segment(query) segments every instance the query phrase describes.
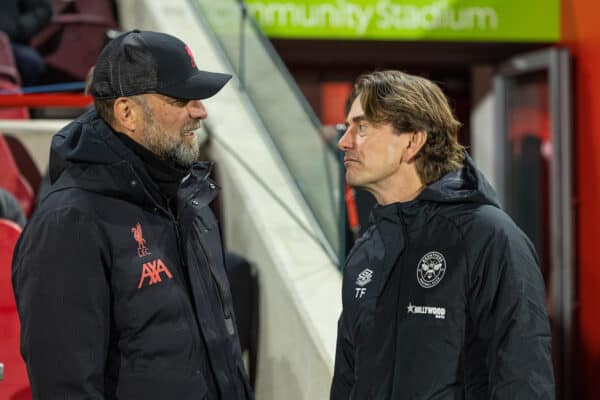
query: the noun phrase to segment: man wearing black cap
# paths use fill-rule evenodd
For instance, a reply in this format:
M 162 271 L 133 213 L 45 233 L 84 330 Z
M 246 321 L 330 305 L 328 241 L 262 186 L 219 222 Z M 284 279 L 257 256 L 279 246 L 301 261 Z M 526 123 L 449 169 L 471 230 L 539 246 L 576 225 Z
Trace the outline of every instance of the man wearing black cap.
M 201 101 L 215 94 L 230 80 L 230 75 L 199 71 L 189 48 L 179 39 L 162 33 L 131 31 L 111 41 L 101 53 L 95 68 L 91 90 L 96 106 L 60 131 L 53 139 L 50 164 L 51 189 L 28 224 L 16 248 L 13 266 L 13 284 L 21 321 L 21 350 L 26 363 L 34 399 L 253 399 L 242 361 L 228 284 L 223 266 L 223 255 L 218 224 L 208 206 L 219 190 L 209 178 L 211 163 L 197 163 L 198 143 L 194 132 L 208 115 Z

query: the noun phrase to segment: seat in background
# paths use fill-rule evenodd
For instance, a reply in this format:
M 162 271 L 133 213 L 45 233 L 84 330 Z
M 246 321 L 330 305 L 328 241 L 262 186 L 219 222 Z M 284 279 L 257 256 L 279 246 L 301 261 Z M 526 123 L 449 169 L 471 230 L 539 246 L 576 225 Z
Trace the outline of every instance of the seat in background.
M 41 174 L 36 163 L 27 149 L 19 139 L 19 138 L 10 134 L 4 134 L 4 139 L 9 147 L 15 161 L 19 170 L 31 187 L 36 198 L 41 182 Z
M 34 207 L 35 197 L 33 190 L 25 178 L 21 174 L 9 146 L 6 142 L 3 135 L 0 135 L 0 172 L 0 186 L 13 194 L 17 199 L 27 217 L 29 217 Z
M 21 79 L 15 62 L 14 57 L 8 36 L 4 33 L 0 31 L 0 90 L 20 91 Z M 0 119 L 29 119 L 29 110 L 25 107 L 0 107 Z
M 53 17 L 49 25 L 45 28 L 32 39 L 32 46 L 38 50 L 43 56 L 47 66 L 70 78 L 83 81 L 104 45 L 106 41 L 106 32 L 111 29 L 117 29 L 117 24 L 113 12 L 111 2 L 107 0 L 74 0 L 70 1 L 53 0 Z
M 20 325 L 11 282 L 11 270 L 13 250 L 22 229 L 18 225 L 11 221 L 0 219 L 0 338 L 1 342 L 0 349 L 0 362 L 4 367 L 3 378 L 0 382 L 0 399 L 15 400 L 31 399 L 31 393 L 25 364 L 20 354 Z
M 0 80 L 8 80 L 17 85 L 21 85 L 21 79 L 14 59 L 14 55 L 11 47 L 9 38 L 5 33 L 0 31 Z

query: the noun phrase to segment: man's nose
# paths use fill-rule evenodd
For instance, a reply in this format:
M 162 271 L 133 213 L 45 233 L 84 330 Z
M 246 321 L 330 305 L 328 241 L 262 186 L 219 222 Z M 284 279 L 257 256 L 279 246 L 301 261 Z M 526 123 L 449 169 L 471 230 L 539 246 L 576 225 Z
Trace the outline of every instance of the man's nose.
M 190 118 L 197 119 L 203 119 L 207 118 L 207 112 L 203 104 L 200 100 L 193 100 L 189 102 L 187 106 L 190 117 Z
M 339 150 L 346 151 L 352 147 L 352 143 L 351 136 L 349 132 L 351 128 L 347 128 L 345 132 L 339 140 L 337 144 L 337 146 Z

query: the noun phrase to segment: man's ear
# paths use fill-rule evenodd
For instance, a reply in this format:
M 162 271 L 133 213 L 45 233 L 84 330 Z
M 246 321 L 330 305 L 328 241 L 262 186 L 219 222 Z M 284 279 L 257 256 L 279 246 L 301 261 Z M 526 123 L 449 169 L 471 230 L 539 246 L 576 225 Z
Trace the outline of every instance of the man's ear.
M 412 161 L 416 156 L 421 149 L 425 144 L 427 140 L 427 131 L 416 131 L 408 134 L 410 135 L 409 141 L 405 150 L 406 161 Z
M 139 111 L 137 105 L 132 99 L 125 97 L 120 97 L 115 100 L 113 108 L 114 120 L 116 126 L 124 128 L 128 133 L 135 132 L 139 121 Z

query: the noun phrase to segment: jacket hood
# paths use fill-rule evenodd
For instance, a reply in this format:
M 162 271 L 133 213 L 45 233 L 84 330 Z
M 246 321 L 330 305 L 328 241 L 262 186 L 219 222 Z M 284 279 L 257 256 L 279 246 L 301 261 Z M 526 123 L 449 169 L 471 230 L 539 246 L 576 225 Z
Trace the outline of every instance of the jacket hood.
M 439 180 L 427 186 L 418 197 L 419 200 L 424 200 L 441 203 L 465 203 L 488 204 L 500 208 L 496 193 L 481 171 L 477 168 L 469 155 L 465 153 L 464 167 L 460 170 L 449 173 L 444 176 Z
M 84 165 L 113 164 L 126 159 L 130 159 L 133 154 L 120 144 L 112 131 L 111 127 L 91 109 L 61 129 L 52 139 L 49 166 L 50 181 L 53 185 L 66 169 L 70 166 L 78 164 Z
M 122 197 L 134 197 L 141 201 L 143 197 L 147 197 L 142 187 L 135 183 L 140 181 L 145 186 L 154 188 L 155 184 L 147 173 L 142 160 L 119 139 L 111 127 L 98 115 L 94 109 L 90 109 L 62 129 L 52 138 L 49 167 L 49 175 L 52 186 L 48 193 L 70 187 L 76 187 L 91 191 Z M 190 172 L 192 177 L 206 180 L 212 168 L 212 162 L 195 163 Z
M 468 204 L 489 205 L 500 208 L 496 193 L 481 171 L 478 170 L 470 156 L 465 152 L 464 168 L 447 174 L 440 179 L 428 185 L 415 199 L 405 202 L 398 202 L 382 206 L 375 205 L 370 216 L 370 223 L 382 220 L 389 220 L 395 223 L 400 222 L 418 227 L 427 221 L 419 217 L 423 210 L 424 203 L 444 204 L 448 205 L 455 204 Z M 420 221 L 415 225 L 415 221 Z

